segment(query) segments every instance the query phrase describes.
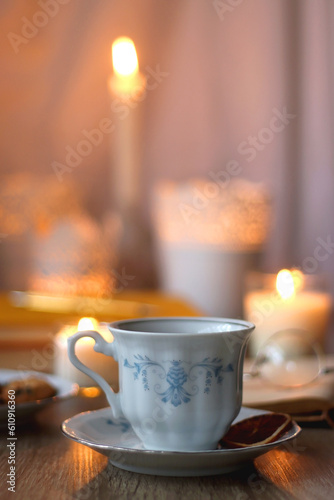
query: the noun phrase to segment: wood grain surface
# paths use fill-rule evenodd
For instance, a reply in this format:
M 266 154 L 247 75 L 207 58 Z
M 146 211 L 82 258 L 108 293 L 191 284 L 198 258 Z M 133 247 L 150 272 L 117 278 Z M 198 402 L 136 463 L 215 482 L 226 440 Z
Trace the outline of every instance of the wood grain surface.
M 0 499 L 39 500 L 61 500 L 124 499 L 195 500 L 199 499 L 272 500 L 294 499 L 307 500 L 328 500 L 334 496 L 334 430 L 322 428 L 306 428 L 294 442 L 269 452 L 240 470 L 229 474 L 207 477 L 181 478 L 143 475 L 120 470 L 108 463 L 107 458 L 82 445 L 68 439 L 61 434 L 60 426 L 63 420 L 80 412 L 107 406 L 103 395 L 93 399 L 81 397 L 55 404 L 40 412 L 33 423 L 23 425 L 17 428 L 16 469 L 16 492 L 12 493 L 7 491 L 8 453 L 6 446 L 6 429 L 1 430 L 0 478 Z

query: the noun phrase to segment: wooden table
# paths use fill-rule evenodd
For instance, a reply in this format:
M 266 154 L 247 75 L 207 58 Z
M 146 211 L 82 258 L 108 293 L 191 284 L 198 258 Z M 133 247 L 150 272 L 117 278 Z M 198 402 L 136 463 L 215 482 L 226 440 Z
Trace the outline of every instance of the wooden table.
M 0 462 L 0 498 L 5 499 L 16 498 L 21 500 L 118 499 L 206 499 L 232 499 L 239 500 L 262 499 L 274 499 L 328 500 L 333 497 L 334 487 L 334 430 L 322 428 L 305 428 L 295 442 L 280 449 L 275 449 L 260 457 L 239 471 L 224 475 L 208 477 L 182 478 L 142 475 L 121 470 L 109 464 L 106 457 L 82 445 L 67 439 L 60 430 L 61 421 L 82 411 L 106 407 L 105 397 L 101 395 L 93 399 L 81 396 L 49 406 L 40 412 L 33 422 L 17 428 L 16 469 L 16 494 L 7 491 L 8 453 L 6 446 L 6 430 L 2 432 Z

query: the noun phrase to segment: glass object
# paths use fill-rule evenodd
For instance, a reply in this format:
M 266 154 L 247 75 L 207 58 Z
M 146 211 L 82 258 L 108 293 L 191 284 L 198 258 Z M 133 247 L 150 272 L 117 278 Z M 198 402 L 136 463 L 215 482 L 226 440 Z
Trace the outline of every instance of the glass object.
M 313 382 L 319 377 L 328 373 L 334 372 L 334 367 L 321 367 L 321 357 L 322 351 L 320 345 L 314 340 L 312 335 L 306 331 L 298 329 L 287 329 L 278 332 L 271 336 L 258 352 L 252 367 L 250 373 L 245 373 L 245 378 L 260 377 L 269 383 L 278 387 L 295 388 L 303 386 Z

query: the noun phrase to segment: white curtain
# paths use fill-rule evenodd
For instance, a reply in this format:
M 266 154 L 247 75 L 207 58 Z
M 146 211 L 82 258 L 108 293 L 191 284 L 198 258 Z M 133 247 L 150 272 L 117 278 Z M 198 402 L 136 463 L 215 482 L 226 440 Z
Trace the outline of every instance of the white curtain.
M 141 68 L 159 68 L 165 75 L 155 90 L 148 92 L 145 102 L 143 179 L 145 196 L 159 178 L 183 179 L 207 174 L 208 170 L 220 170 L 230 160 L 239 160 L 245 179 L 264 182 L 273 193 L 275 216 L 262 268 L 270 270 L 293 265 L 303 267 L 306 258 L 313 257 L 318 238 L 334 240 L 334 137 L 334 107 L 332 93 L 334 78 L 334 3 L 330 0 L 186 0 L 98 0 L 43 1 L 3 0 L 0 6 L 0 25 L 5 41 L 0 48 L 1 66 L 1 174 L 28 171 L 40 175 L 52 175 L 51 162 L 64 160 L 66 145 L 76 145 L 82 136 L 82 130 L 94 128 L 101 118 L 110 116 L 107 80 L 110 71 L 110 44 L 118 36 L 125 34 L 133 38 L 137 47 Z M 69 176 L 83 194 L 87 206 L 97 218 L 104 212 L 109 194 L 110 158 L 110 138 L 106 138 Z M 326 272 L 334 294 L 334 256 L 329 247 L 327 259 L 318 263 L 317 272 Z M 36 12 L 44 10 L 48 19 L 45 25 L 37 28 L 30 38 L 21 34 L 27 21 L 36 22 Z M 283 114 L 283 129 L 274 133 L 270 142 L 264 131 L 277 113 Z M 253 154 L 244 152 L 254 136 L 261 142 Z M 24 37 L 20 41 L 10 33 Z

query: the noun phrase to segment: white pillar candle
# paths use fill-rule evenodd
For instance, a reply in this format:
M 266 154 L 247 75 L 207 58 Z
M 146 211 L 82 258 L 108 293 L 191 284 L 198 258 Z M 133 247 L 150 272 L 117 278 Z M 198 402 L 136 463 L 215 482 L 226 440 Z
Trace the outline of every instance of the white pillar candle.
M 263 289 L 250 291 L 244 295 L 244 311 L 245 319 L 254 323 L 256 327 L 252 334 L 250 341 L 250 354 L 255 357 L 259 349 L 274 333 L 287 329 L 301 329 L 309 333 L 313 339 L 323 345 L 329 322 L 331 303 L 331 298 L 328 293 L 315 290 L 308 290 L 303 288 L 303 275 L 299 272 L 290 273 L 286 270 L 281 270 L 277 277 L 277 289 L 268 287 Z
M 153 193 L 152 216 L 155 233 L 155 241 L 161 281 L 161 286 L 166 292 L 180 295 L 189 300 L 205 314 L 214 316 L 241 317 L 245 274 L 257 266 L 257 261 L 267 234 L 270 223 L 269 196 L 264 186 L 228 176 L 227 171 L 222 170 L 213 178 L 210 173 L 211 180 L 203 178 L 193 178 L 181 183 L 162 181 L 155 186 Z M 225 179 L 221 182 L 220 175 Z
M 141 108 L 140 103 L 145 97 L 146 79 L 139 71 L 138 61 L 135 47 L 131 39 L 124 37 L 116 39 L 112 46 L 113 75 L 109 78 L 109 89 L 111 100 L 111 107 L 115 124 L 115 129 L 112 135 L 112 158 L 113 162 L 112 177 L 112 191 L 115 202 L 116 208 L 122 210 L 135 206 L 140 201 L 139 196 L 141 153 Z
M 82 318 L 77 326 L 73 325 L 65 325 L 55 337 L 55 348 L 54 373 L 64 378 L 77 383 L 83 387 L 92 386 L 97 385 L 90 377 L 83 373 L 73 366 L 68 357 L 67 344 L 67 339 L 78 331 L 93 330 L 98 331 L 106 341 L 111 342 L 114 338 L 107 328 L 99 325 L 97 321 L 92 318 Z M 76 354 L 80 361 L 101 375 L 114 388 L 118 386 L 118 366 L 115 360 L 111 356 L 107 356 L 96 352 L 93 349 L 95 343 L 92 338 L 87 337 L 79 340 L 76 345 Z

